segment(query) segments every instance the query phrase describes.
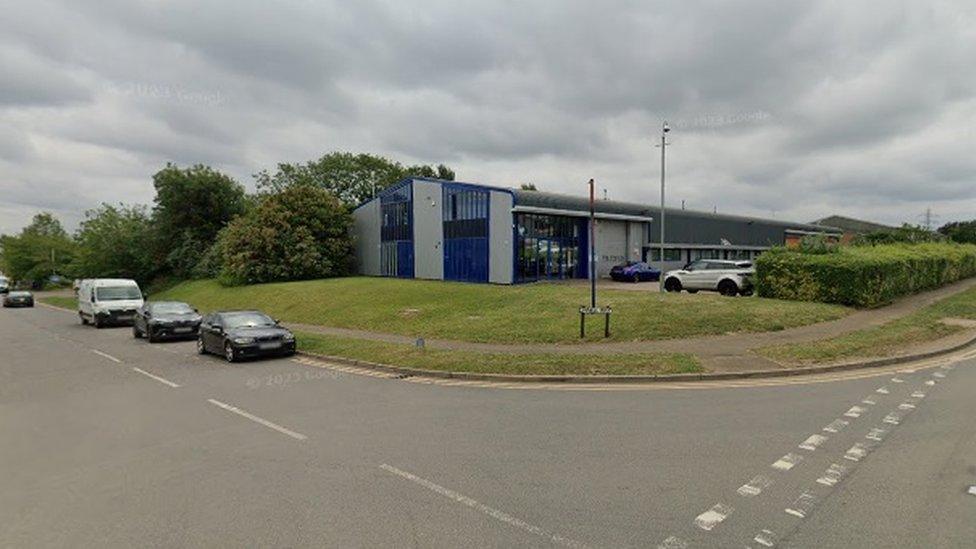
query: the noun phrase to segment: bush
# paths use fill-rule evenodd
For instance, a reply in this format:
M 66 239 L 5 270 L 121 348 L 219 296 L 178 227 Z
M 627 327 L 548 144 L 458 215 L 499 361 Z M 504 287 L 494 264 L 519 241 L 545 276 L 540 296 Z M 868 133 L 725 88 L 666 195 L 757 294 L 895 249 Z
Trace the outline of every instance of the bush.
M 316 187 L 299 185 L 286 188 L 278 193 L 263 196 L 258 206 L 231 222 L 220 234 L 218 248 L 221 258 L 221 269 L 219 280 L 224 284 L 233 285 L 332 277 L 348 274 L 352 261 L 352 244 L 350 234 L 352 216 L 343 204 L 331 193 Z
M 945 243 L 922 243 L 918 244 L 894 244 L 871 246 L 846 246 L 838 248 L 836 253 L 809 254 L 784 248 L 776 248 L 762 255 L 755 261 L 757 291 L 760 296 L 782 299 L 825 302 L 862 307 L 876 307 L 890 302 L 897 297 L 939 287 L 958 280 L 976 275 L 976 246 Z

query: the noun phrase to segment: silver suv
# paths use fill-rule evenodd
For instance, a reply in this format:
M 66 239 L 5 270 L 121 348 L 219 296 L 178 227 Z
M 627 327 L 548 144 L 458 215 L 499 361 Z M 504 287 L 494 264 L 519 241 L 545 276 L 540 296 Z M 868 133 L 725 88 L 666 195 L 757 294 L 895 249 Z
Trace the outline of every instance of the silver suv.
M 717 291 L 726 296 L 745 295 L 751 295 L 753 291 L 752 278 L 754 274 L 754 269 L 752 263 L 748 261 L 740 261 L 702 259 L 692 262 L 681 269 L 668 272 L 662 277 L 665 289 L 670 292 L 679 292 L 684 289 L 691 293 L 695 293 L 700 290 Z

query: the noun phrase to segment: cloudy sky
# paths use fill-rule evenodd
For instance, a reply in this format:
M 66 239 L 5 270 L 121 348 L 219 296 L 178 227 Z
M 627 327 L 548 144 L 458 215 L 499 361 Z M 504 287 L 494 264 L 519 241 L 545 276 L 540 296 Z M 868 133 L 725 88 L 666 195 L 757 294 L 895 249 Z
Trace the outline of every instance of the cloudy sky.
M 0 232 L 15 232 L 40 210 L 55 211 L 72 230 L 87 209 L 103 202 L 152 202 L 151 174 L 167 162 L 212 164 L 253 188 L 252 174 L 280 162 L 305 161 L 332 150 L 379 153 L 407 162 L 448 163 L 462 180 L 509 186 L 529 181 L 546 190 L 581 194 L 590 176 L 615 199 L 657 201 L 660 151 L 654 148 L 663 119 L 671 120 L 668 178 L 670 205 L 806 221 L 835 213 L 893 223 L 916 222 L 927 207 L 939 215 L 938 222 L 976 217 L 976 5 L 970 0 L 948 1 L 560 1 L 176 0 L 0 0 L 0 225 Z

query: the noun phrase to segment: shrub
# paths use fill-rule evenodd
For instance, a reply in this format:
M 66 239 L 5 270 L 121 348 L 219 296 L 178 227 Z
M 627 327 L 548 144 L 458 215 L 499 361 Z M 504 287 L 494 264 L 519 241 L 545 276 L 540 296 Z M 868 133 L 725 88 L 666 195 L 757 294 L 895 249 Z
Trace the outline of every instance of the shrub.
M 976 246 L 945 243 L 922 243 L 839 247 L 835 253 L 810 254 L 783 248 L 773 249 L 759 257 L 755 262 L 757 291 L 760 296 L 782 299 L 827 302 L 860 307 L 874 307 L 888 303 L 897 297 L 939 287 L 958 280 L 976 275 Z

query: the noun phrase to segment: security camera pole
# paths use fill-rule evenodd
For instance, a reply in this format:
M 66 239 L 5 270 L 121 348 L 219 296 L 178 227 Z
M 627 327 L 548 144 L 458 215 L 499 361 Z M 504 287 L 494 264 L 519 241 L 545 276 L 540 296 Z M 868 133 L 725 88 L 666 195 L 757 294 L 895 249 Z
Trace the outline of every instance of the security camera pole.
M 659 223 L 660 227 L 660 254 L 661 276 L 659 279 L 659 292 L 665 292 L 663 277 L 665 270 L 665 174 L 665 152 L 667 143 L 666 136 L 670 130 L 670 126 L 666 120 L 663 124 L 661 138 L 661 194 L 660 217 Z

